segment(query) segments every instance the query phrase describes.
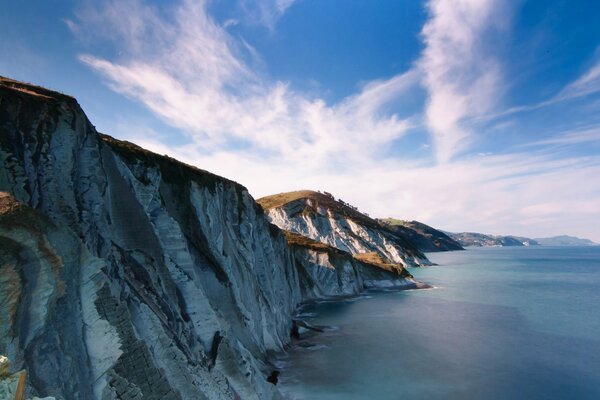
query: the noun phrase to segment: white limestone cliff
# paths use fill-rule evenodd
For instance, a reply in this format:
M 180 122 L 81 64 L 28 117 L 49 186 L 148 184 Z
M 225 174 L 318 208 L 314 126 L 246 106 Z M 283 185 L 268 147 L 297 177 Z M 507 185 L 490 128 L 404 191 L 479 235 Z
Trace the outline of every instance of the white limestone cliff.
M 361 213 L 339 202 L 324 194 L 311 191 L 299 191 L 270 196 L 258 200 L 265 210 L 271 222 L 284 230 L 293 232 L 353 254 L 360 254 L 375 253 L 387 262 L 399 264 L 404 267 L 412 267 L 430 264 L 429 260 L 418 250 L 409 243 L 376 221 Z

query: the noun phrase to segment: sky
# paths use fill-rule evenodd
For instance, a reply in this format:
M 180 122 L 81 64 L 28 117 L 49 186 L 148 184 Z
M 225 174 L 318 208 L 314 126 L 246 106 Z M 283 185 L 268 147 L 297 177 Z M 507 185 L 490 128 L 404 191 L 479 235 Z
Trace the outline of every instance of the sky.
M 0 9 L 0 75 L 41 85 L 75 96 L 97 130 L 243 183 L 254 197 L 300 189 L 326 190 L 372 216 L 417 220 L 448 231 L 467 231 L 540 237 L 568 234 L 600 241 L 600 23 L 600 2 L 593 0 L 424 0 L 82 0 L 6 1 Z

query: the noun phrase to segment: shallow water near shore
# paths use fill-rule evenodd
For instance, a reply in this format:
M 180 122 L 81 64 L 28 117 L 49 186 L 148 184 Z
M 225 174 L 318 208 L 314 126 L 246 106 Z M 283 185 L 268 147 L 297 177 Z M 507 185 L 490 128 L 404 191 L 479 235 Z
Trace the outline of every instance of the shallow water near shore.
M 322 332 L 307 332 L 279 362 L 282 371 L 279 386 L 289 399 L 331 400 L 336 399 L 600 399 L 600 247 L 572 248 L 530 247 L 526 248 L 487 248 L 447 253 L 427 254 L 438 266 L 411 270 L 416 279 L 435 285 L 435 289 L 380 293 L 369 293 L 369 298 L 352 301 L 333 302 L 311 305 L 302 310 L 310 324 L 336 327 Z

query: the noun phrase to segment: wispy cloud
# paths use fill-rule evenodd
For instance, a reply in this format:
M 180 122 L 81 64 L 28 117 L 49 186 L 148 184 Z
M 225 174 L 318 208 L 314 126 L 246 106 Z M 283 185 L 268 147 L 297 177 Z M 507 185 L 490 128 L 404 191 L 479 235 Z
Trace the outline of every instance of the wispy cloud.
M 92 16 L 88 21 L 98 21 L 98 28 L 114 32 L 114 40 L 125 40 L 128 52 L 122 59 L 111 61 L 90 55 L 81 55 L 81 60 L 107 78 L 113 90 L 140 101 L 169 123 L 186 131 L 204 152 L 226 150 L 232 145 L 238 149 L 240 143 L 270 159 L 280 157 L 288 161 L 309 159 L 319 165 L 357 161 L 403 134 L 409 122 L 382 112 L 382 107 L 415 84 L 418 78 L 413 71 L 384 80 L 369 83 L 358 93 L 330 106 L 319 98 L 310 98 L 294 91 L 284 82 L 270 80 L 251 70 L 244 61 L 244 55 L 238 43 L 208 16 L 204 5 L 187 1 L 171 13 L 169 23 L 159 17 L 155 10 L 143 7 L 138 1 L 129 1 L 125 6 L 112 2 Z M 144 36 L 161 37 L 160 41 L 152 44 L 152 50 L 147 51 Z M 119 12 L 117 7 L 129 7 L 129 12 Z
M 240 5 L 242 10 L 243 10 L 246 21 L 252 24 L 262 25 L 272 31 L 275 27 L 276 23 L 297 0 L 241 0 Z
M 568 101 L 599 93 L 600 93 L 600 56 L 597 56 L 595 61 L 592 66 L 574 80 L 565 85 L 559 92 L 549 98 L 536 103 L 510 107 L 510 108 L 483 116 L 479 120 L 489 120 L 508 116 L 514 114 L 536 110 Z M 598 48 L 595 53 L 600 54 L 600 48 Z
M 542 140 L 527 143 L 525 146 L 529 147 L 534 146 L 561 145 L 574 145 L 588 143 L 596 144 L 600 145 L 600 126 L 594 126 L 592 127 L 568 131 L 559 133 L 550 138 Z
M 488 35 L 501 28 L 499 21 L 505 20 L 506 14 L 500 1 L 492 0 L 461 0 L 457 1 L 433 0 L 428 3 L 430 18 L 423 28 L 422 33 L 425 49 L 417 65 L 423 74 L 423 83 L 429 95 L 426 111 L 427 124 L 432 132 L 438 161 L 445 163 L 468 145 L 471 138 L 469 119 L 486 114 L 492 109 L 501 93 L 501 67 L 499 62 L 487 48 Z
M 502 94 L 502 65 L 488 44 L 489 37 L 506 28 L 495 22 L 508 12 L 498 0 L 429 1 L 429 19 L 421 32 L 425 48 L 412 69 L 392 77 L 365 83 L 358 92 L 333 104 L 294 90 L 289 83 L 272 79 L 250 61 L 258 56 L 250 45 L 232 36 L 206 12 L 206 3 L 185 0 L 174 7 L 160 9 L 147 6 L 140 0 L 109 0 L 79 13 L 77 35 L 96 35 L 113 43 L 114 56 L 82 55 L 79 59 L 102 76 L 113 90 L 145 105 L 157 116 L 186 135 L 186 146 L 177 146 L 167 137 L 141 129 L 126 138 L 160 153 L 164 153 L 243 183 L 256 196 L 303 188 L 324 189 L 334 193 L 373 215 L 420 219 L 450 230 L 480 230 L 492 233 L 541 234 L 575 233 L 600 239 L 592 228 L 583 228 L 593 215 L 599 216 L 600 164 L 599 157 L 566 159 L 550 152 L 473 156 L 456 156 L 469 146 L 480 118 L 498 113 L 498 100 Z M 402 159 L 402 153 L 391 159 L 388 150 L 423 116 L 415 115 L 402 118 L 388 111 L 400 97 L 413 95 L 422 84 L 429 97 L 423 110 L 438 163 Z M 593 68 L 564 93 L 580 93 L 598 78 Z M 278 20 L 293 2 L 270 1 L 270 21 Z M 581 133 L 562 140 L 585 140 L 595 133 Z
M 600 92 L 600 47 L 597 52 L 599 55 L 594 65 L 591 66 L 587 71 L 574 81 L 568 85 L 556 95 L 554 99 L 558 101 L 559 100 L 571 99 L 588 95 L 594 93 Z

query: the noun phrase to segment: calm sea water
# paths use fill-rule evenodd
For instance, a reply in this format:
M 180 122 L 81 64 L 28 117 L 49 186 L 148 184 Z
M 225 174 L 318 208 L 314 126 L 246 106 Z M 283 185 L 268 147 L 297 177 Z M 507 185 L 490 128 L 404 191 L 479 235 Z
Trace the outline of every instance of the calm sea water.
M 331 327 L 323 333 L 307 333 L 281 361 L 282 373 L 279 385 L 290 399 L 330 400 L 339 399 L 600 399 L 600 247 L 570 248 L 531 247 L 527 248 L 488 248 L 428 255 L 438 266 L 411 271 L 416 278 L 435 285 L 435 289 L 373 294 L 354 301 L 327 303 L 307 307 L 303 310 L 309 323 Z

